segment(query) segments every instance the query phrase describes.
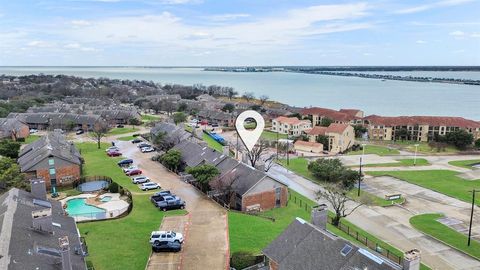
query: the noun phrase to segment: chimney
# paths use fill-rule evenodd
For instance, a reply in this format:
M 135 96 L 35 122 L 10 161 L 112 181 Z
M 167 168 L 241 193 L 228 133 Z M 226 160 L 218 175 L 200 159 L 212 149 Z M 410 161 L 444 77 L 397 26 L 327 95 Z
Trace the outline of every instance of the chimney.
M 59 238 L 59 243 L 62 262 L 62 270 L 72 270 L 71 258 L 69 244 L 68 236 L 64 236 L 64 237 Z
M 47 200 L 47 195 L 45 181 L 42 179 L 34 179 L 30 181 L 31 189 L 31 194 L 32 194 L 34 198 L 41 200 Z
M 44 209 L 32 211 L 32 225 L 33 229 L 38 231 L 45 232 L 52 234 L 53 234 L 52 213 L 52 209 L 50 208 L 46 208 L 48 209 Z
M 326 204 L 321 204 L 316 206 L 315 205 L 312 209 L 311 214 L 311 223 L 317 227 L 323 230 L 326 230 L 328 214 L 328 208 Z
M 406 270 L 418 270 L 420 269 L 421 259 L 421 252 L 417 249 L 412 249 L 412 250 L 405 252 L 404 256 L 403 265 L 403 269 Z

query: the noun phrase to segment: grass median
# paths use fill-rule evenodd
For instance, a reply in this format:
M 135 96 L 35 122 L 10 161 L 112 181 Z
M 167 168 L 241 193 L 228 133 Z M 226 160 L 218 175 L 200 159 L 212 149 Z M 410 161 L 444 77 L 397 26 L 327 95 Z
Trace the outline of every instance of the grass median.
M 451 228 L 439 222 L 438 219 L 444 216 L 441 214 L 422 214 L 410 218 L 410 224 L 418 230 L 439 240 L 453 247 L 474 257 L 478 260 L 480 260 L 480 242 L 472 239 L 470 246 L 467 245 L 467 237 L 465 234 L 458 232 Z
M 457 176 L 458 172 L 446 170 L 423 170 L 421 171 L 389 171 L 367 172 L 367 174 L 374 176 L 390 176 L 429 189 L 466 202 L 471 202 L 472 198 L 471 189 L 480 189 L 480 180 L 467 180 Z M 480 205 L 480 198 L 476 198 L 475 204 Z
M 416 161 L 413 159 L 399 159 L 398 162 L 390 163 L 367 164 L 363 165 L 365 167 L 397 167 L 414 166 L 415 163 L 415 166 L 425 166 L 432 165 L 425 159 L 421 158 L 417 158 Z
M 396 149 L 383 146 L 373 145 L 366 145 L 364 150 L 360 150 L 348 152 L 348 155 L 360 155 L 364 153 L 365 154 L 375 154 L 380 156 L 391 155 L 398 155 L 401 153 Z
M 447 162 L 451 165 L 455 166 L 469 169 L 473 169 L 473 166 L 476 165 L 480 164 L 480 159 L 477 159 L 473 160 L 460 160 Z

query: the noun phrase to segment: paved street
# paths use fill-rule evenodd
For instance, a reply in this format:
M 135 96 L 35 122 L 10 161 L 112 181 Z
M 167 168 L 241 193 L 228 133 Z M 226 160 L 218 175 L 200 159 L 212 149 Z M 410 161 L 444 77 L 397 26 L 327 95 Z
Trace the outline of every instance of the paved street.
M 377 207 L 362 206 L 346 219 L 360 227 L 361 228 L 398 248 L 402 250 L 409 250 L 415 248 L 422 250 L 422 261 L 434 269 L 480 269 L 480 262 L 419 232 L 409 224 L 409 220 L 414 214 L 408 208 L 394 207 L 383 208 Z M 304 178 L 293 173 L 276 164 L 269 172 L 287 182 L 290 188 L 315 201 L 315 192 L 322 187 Z M 450 211 L 460 211 L 456 208 L 448 208 L 448 204 L 457 205 L 461 205 L 464 203 L 449 197 L 447 203 L 441 206 Z M 435 193 L 435 192 L 422 190 L 420 187 L 414 186 L 411 192 L 417 189 L 419 193 L 427 194 L 433 196 L 430 192 Z M 441 200 L 446 199 L 440 194 L 436 193 L 435 196 Z M 413 200 L 412 204 L 416 204 L 417 208 L 423 208 Z M 367 185 L 373 185 L 376 183 L 370 183 L 368 178 Z M 352 202 L 349 207 L 353 207 L 357 204 Z M 429 204 L 430 202 L 423 201 L 423 204 Z M 396 188 L 392 188 L 389 192 L 393 192 Z M 432 205 L 432 211 L 436 206 Z M 433 211 L 438 213 L 438 209 Z M 454 200 L 457 202 L 449 201 Z
M 197 270 L 210 269 L 215 270 L 226 269 L 227 265 L 229 243 L 228 242 L 227 218 L 226 211 L 190 185 L 181 181 L 177 175 L 170 172 L 157 162 L 149 160 L 153 154 L 142 154 L 135 145 L 129 142 L 117 142 L 124 155 L 134 159 L 135 163 L 151 180 L 160 184 L 163 189 L 171 191 L 186 201 L 187 205 L 186 209 L 189 213 L 187 220 L 183 219 L 181 223 L 172 222 L 170 217 L 165 219 L 162 227 L 175 226 L 181 231 L 183 225 L 186 229 L 185 236 L 186 240 L 182 250 L 180 264 L 178 262 L 178 255 L 167 256 L 154 254 L 151 258 L 152 262 L 147 269 L 173 269 L 167 267 L 177 266 L 181 267 L 177 269 L 192 270 Z M 143 192 L 139 190 L 132 192 Z

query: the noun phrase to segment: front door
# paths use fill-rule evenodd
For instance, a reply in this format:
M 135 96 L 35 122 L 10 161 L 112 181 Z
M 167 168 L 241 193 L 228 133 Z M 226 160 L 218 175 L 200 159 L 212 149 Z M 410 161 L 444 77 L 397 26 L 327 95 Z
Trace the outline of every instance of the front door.
M 275 190 L 275 207 L 281 207 L 281 187 L 277 187 Z

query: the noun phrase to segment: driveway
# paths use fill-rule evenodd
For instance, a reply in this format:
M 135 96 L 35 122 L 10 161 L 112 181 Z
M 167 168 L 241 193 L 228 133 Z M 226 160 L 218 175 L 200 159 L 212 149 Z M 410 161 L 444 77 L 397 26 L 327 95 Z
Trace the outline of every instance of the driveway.
M 150 261 L 154 263 L 147 265 L 147 269 L 173 269 L 167 267 L 180 266 L 174 269 L 210 269 L 215 270 L 226 269 L 228 264 L 229 252 L 227 217 L 226 211 L 208 198 L 192 186 L 180 180 L 176 174 L 170 172 L 158 162 L 151 161 L 152 153 L 147 154 L 141 153 L 135 145 L 129 142 L 123 142 L 117 141 L 117 145 L 121 148 L 123 154 L 128 157 L 134 159 L 135 163 L 153 182 L 157 182 L 163 189 L 171 191 L 185 200 L 187 204 L 186 209 L 189 213 L 186 220 L 185 218 L 177 224 L 173 225 L 175 229 L 189 228 L 185 231 L 185 242 L 182 250 L 180 264 L 178 255 L 152 254 Z M 172 224 L 171 217 L 167 217 L 161 226 L 166 228 Z M 132 192 L 142 192 L 139 190 Z
M 416 230 L 410 225 L 409 220 L 414 214 L 416 207 L 412 210 L 396 206 L 387 208 L 379 207 L 361 206 L 346 219 L 388 243 L 400 249 L 405 251 L 417 248 L 421 250 L 422 254 L 422 261 L 434 269 L 480 269 L 480 261 L 474 259 L 448 246 L 443 244 Z M 288 184 L 290 188 L 311 199 L 317 201 L 314 193 L 322 187 L 290 171 L 279 165 L 275 165 L 270 169 L 269 173 L 279 177 Z M 448 208 L 448 204 L 459 205 L 463 203 L 458 201 L 454 202 L 449 200 L 441 209 Z M 438 212 L 438 209 L 434 211 L 435 205 L 433 205 L 428 210 L 424 209 L 423 211 L 434 210 L 431 212 Z M 411 192 L 422 189 L 413 185 Z M 355 202 L 350 202 L 349 209 L 357 205 Z M 414 201 L 413 202 L 420 210 L 423 206 Z M 445 199 L 437 193 L 434 195 L 440 200 Z M 388 192 L 393 192 L 397 189 L 393 185 Z M 424 201 L 423 205 L 429 205 L 430 201 Z M 371 179 L 367 180 L 368 185 L 375 184 L 369 182 Z M 429 191 L 428 195 L 432 196 L 433 191 Z

